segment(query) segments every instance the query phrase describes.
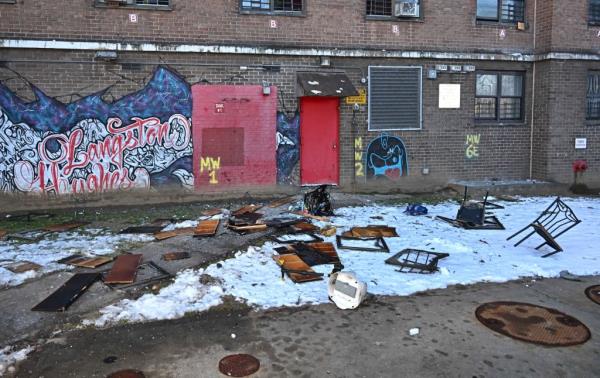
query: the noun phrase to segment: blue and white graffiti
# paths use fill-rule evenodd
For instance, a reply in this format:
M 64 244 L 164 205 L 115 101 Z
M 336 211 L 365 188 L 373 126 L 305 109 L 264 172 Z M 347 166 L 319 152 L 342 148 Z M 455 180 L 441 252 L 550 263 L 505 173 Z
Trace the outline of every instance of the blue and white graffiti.
M 298 112 L 294 116 L 289 117 L 284 113 L 278 111 L 277 118 L 277 182 L 281 184 L 293 184 L 293 179 L 292 175 L 295 167 L 299 160 L 299 132 L 300 116 Z
M 185 80 L 165 67 L 158 67 L 149 83 L 142 89 L 111 103 L 105 102 L 102 97 L 106 91 L 102 91 L 68 104 L 64 104 L 48 96 L 32 85 L 36 100 L 32 102 L 26 102 L 0 83 L 0 192 L 51 192 L 59 194 L 98 192 L 136 188 L 147 188 L 168 183 L 177 184 L 189 188 L 193 188 L 191 120 L 192 104 L 190 87 Z
M 387 178 L 392 180 L 396 180 L 403 176 L 408 176 L 408 158 L 404 144 L 400 138 L 383 134 L 372 141 L 367 148 L 366 160 L 367 166 L 366 175 L 367 179 L 376 178 Z

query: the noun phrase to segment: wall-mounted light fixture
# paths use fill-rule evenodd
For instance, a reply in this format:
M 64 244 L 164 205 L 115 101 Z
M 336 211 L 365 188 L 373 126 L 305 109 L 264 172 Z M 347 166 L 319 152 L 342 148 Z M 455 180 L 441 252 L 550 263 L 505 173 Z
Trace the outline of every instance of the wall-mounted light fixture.
M 320 66 L 327 67 L 331 66 L 330 56 L 321 56 L 320 59 Z
M 265 96 L 269 96 L 271 94 L 271 90 L 269 82 L 263 81 L 262 86 L 263 95 Z

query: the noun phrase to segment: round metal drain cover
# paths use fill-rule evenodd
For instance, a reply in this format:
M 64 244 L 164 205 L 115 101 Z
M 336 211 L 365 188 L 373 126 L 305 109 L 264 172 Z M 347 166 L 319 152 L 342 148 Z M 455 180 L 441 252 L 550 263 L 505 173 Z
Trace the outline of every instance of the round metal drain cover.
M 514 302 L 494 302 L 485 304 L 477 308 L 476 315 L 479 321 L 487 327 L 501 334 L 523 341 L 548 346 L 570 346 L 585 343 L 591 336 L 589 329 L 577 319 L 553 309 L 530 304 Z
M 259 370 L 260 366 L 259 360 L 252 356 L 247 354 L 238 354 L 225 357 L 219 361 L 219 371 L 224 374 L 229 376 L 236 377 L 244 377 L 252 374 Z
M 598 304 L 600 304 L 600 285 L 597 285 L 589 287 L 584 291 L 589 299 Z
M 145 378 L 145 376 L 141 371 L 130 369 L 125 369 L 127 370 L 123 370 L 112 373 L 111 374 L 106 377 L 108 378 Z

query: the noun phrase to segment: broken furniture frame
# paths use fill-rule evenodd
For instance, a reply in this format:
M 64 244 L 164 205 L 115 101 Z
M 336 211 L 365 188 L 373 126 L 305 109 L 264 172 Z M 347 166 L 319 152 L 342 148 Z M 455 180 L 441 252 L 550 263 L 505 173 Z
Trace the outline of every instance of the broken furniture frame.
M 297 255 L 295 253 L 286 254 L 272 257 L 274 261 L 278 264 L 281 270 L 282 278 L 283 279 L 286 273 L 290 279 L 295 283 L 302 283 L 320 280 L 322 280 L 324 274 L 316 272 Z
M 390 227 L 386 225 L 369 225 L 364 227 L 352 227 L 350 230 L 343 233 L 342 236 L 346 237 L 365 238 L 390 237 L 399 237 L 394 227 Z
M 489 192 L 487 192 L 483 202 L 478 202 L 471 205 L 467 205 L 467 196 L 468 188 L 465 186 L 464 196 L 462 202 L 455 219 L 451 219 L 443 216 L 437 216 L 436 219 L 442 220 L 455 226 L 469 230 L 505 230 L 504 226 L 496 216 L 492 215 L 487 215 L 486 208 L 489 204 L 488 199 Z M 499 205 L 493 204 L 493 208 L 500 208 Z
M 341 249 L 357 251 L 376 252 L 380 252 L 389 253 L 390 251 L 383 237 L 369 238 L 360 238 L 343 236 L 337 235 L 336 240 L 337 247 Z M 372 244 L 367 246 L 345 245 L 343 243 L 343 241 L 358 242 L 356 241 L 369 242 Z
M 407 273 L 430 274 L 438 271 L 438 261 L 449 256 L 449 254 L 413 249 L 405 249 L 384 261 L 386 262 L 384 263 L 399 266 L 401 267 L 395 271 L 403 273 Z
M 546 244 L 555 250 L 550 253 L 543 255 L 542 258 L 546 258 L 559 252 L 563 251 L 562 247 L 557 243 L 555 239 L 582 222 L 575 214 L 572 209 L 561 200 L 558 196 L 534 221 L 508 238 L 507 240 L 511 239 L 527 230 L 530 226 L 534 229 L 515 244 L 515 247 L 519 245 L 534 234 L 538 233 L 545 241 L 534 249 L 538 250 Z

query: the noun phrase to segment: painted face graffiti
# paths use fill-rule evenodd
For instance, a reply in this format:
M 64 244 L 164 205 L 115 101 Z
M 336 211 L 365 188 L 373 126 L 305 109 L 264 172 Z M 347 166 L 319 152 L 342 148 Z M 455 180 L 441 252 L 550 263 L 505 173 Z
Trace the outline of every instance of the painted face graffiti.
M 403 176 L 408 176 L 408 164 L 406 152 L 403 142 L 399 138 L 389 136 L 384 134 L 372 141 L 367 150 L 367 178 L 385 177 L 391 180 L 396 180 Z
M 154 165 L 151 158 L 139 160 L 132 159 L 129 155 L 138 156 L 145 149 L 157 146 L 176 151 L 182 151 L 188 148 L 191 140 L 191 127 L 188 119 L 184 115 L 176 114 L 170 117 L 168 121 L 163 123 L 157 118 L 134 118 L 132 123 L 122 127 L 122 121 L 117 118 L 110 118 L 107 123 L 106 130 L 95 130 L 90 139 L 90 130 L 85 130 L 81 127 L 76 127 L 68 134 L 50 134 L 39 143 L 37 150 L 39 157 L 37 164 L 29 160 L 17 161 L 14 168 L 14 181 L 17 189 L 22 191 L 53 192 L 59 194 L 97 192 L 150 187 L 150 173 Z

